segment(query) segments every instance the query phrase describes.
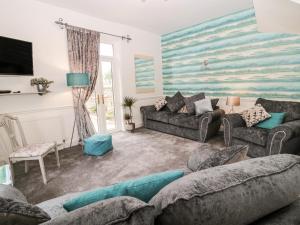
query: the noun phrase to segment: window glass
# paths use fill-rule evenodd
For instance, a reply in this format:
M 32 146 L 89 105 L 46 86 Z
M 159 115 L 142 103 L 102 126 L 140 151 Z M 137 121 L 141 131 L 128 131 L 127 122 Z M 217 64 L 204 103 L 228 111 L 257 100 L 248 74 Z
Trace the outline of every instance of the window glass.
M 112 57 L 113 55 L 113 46 L 110 44 L 100 43 L 100 55 L 103 56 L 108 56 Z

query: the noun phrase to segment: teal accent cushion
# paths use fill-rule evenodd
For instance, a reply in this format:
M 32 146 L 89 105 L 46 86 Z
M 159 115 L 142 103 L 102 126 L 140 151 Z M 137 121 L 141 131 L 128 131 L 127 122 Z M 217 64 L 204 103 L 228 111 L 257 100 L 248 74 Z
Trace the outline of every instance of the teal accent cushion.
M 112 141 L 112 137 L 109 133 L 109 135 L 102 135 L 96 134 L 84 140 L 84 153 L 88 155 L 99 156 L 101 156 L 105 154 L 113 148 Z
M 285 113 L 269 113 L 271 116 L 271 118 L 265 120 L 256 125 L 258 127 L 268 129 L 272 129 L 278 126 L 283 123 L 285 117 Z
M 63 206 L 67 211 L 71 211 L 85 206 L 95 202 L 115 197 L 122 196 L 127 196 L 134 197 L 143 201 L 147 202 L 155 195 L 165 186 L 174 181 L 180 178 L 184 175 L 184 171 L 168 171 L 166 172 L 158 173 L 135 179 L 126 181 L 102 188 L 97 189 L 87 192 L 64 203 Z

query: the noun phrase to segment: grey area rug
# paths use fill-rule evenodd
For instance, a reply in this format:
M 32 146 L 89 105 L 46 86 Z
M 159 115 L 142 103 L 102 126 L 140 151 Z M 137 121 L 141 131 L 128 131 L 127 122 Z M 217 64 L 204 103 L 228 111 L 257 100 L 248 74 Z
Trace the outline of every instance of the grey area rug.
M 57 168 L 54 154 L 50 154 L 44 158 L 48 182 L 47 186 L 43 184 L 38 161 L 31 161 L 29 171 L 26 175 L 24 169 L 24 163 L 17 163 L 14 168 L 16 176 L 15 186 L 23 192 L 29 201 L 34 204 L 72 192 L 84 191 L 98 187 L 110 185 L 121 181 L 146 175 L 153 173 L 176 169 L 182 169 L 186 168 L 186 163 L 189 156 L 193 150 L 199 149 L 202 144 L 194 141 L 162 133 L 145 129 L 138 129 L 135 133 L 121 132 L 113 134 L 113 140 L 114 150 L 103 157 L 95 157 L 83 155 L 82 149 L 78 146 L 60 151 L 60 157 L 61 167 Z M 212 145 L 223 145 L 222 137 L 217 137 L 209 141 Z

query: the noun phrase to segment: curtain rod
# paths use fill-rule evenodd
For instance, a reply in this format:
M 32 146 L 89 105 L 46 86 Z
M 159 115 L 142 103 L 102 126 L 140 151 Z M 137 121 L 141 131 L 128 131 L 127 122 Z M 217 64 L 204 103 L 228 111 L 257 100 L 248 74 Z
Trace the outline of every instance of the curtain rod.
M 115 37 L 120 38 L 123 40 L 127 40 L 127 42 L 131 41 L 132 39 L 129 35 L 123 36 L 112 34 L 110 33 L 95 31 L 101 34 L 107 35 Z M 61 18 L 60 18 L 56 21 L 54 22 L 59 25 L 62 30 L 63 28 L 64 30 L 65 26 L 69 25 L 68 23 L 64 23 L 63 19 Z

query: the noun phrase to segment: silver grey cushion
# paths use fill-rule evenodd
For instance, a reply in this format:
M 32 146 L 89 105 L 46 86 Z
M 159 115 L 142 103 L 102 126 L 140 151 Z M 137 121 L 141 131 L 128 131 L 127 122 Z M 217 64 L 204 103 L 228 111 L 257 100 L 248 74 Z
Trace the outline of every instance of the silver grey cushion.
M 185 105 L 184 98 L 180 92 L 178 91 L 173 97 L 169 97 L 167 98 L 166 96 L 167 105 L 168 109 L 172 112 L 177 112 L 179 110 Z
M 300 193 L 300 156 L 281 154 L 266 157 L 251 159 L 228 165 L 220 166 L 192 173 L 170 184 L 164 188 L 149 202 L 156 207 L 156 225 L 214 225 L 218 224 L 227 225 L 242 225 L 251 223 L 262 217 L 290 204 L 295 201 Z
M 147 204 L 137 199 L 130 197 L 117 197 L 95 203 L 81 208 L 73 211 L 65 215 L 60 216 L 55 218 L 50 221 L 42 224 L 44 225 L 108 225 L 153 225 L 154 221 L 154 207 Z
M 189 158 L 187 165 L 189 169 L 193 171 L 197 171 L 217 166 L 233 163 L 246 159 L 247 154 L 248 150 L 248 146 L 246 145 L 237 145 L 224 148 L 220 148 L 214 147 L 210 145 L 204 145 L 199 148 L 193 152 Z
M 212 104 L 210 99 L 206 98 L 207 99 L 203 99 L 195 102 L 195 107 L 196 115 L 201 115 L 207 112 L 209 112 L 213 111 Z
M 0 198 L 4 198 L 13 200 L 17 202 L 27 202 L 27 200 L 25 196 L 17 189 L 10 185 L 8 185 L 0 184 Z

